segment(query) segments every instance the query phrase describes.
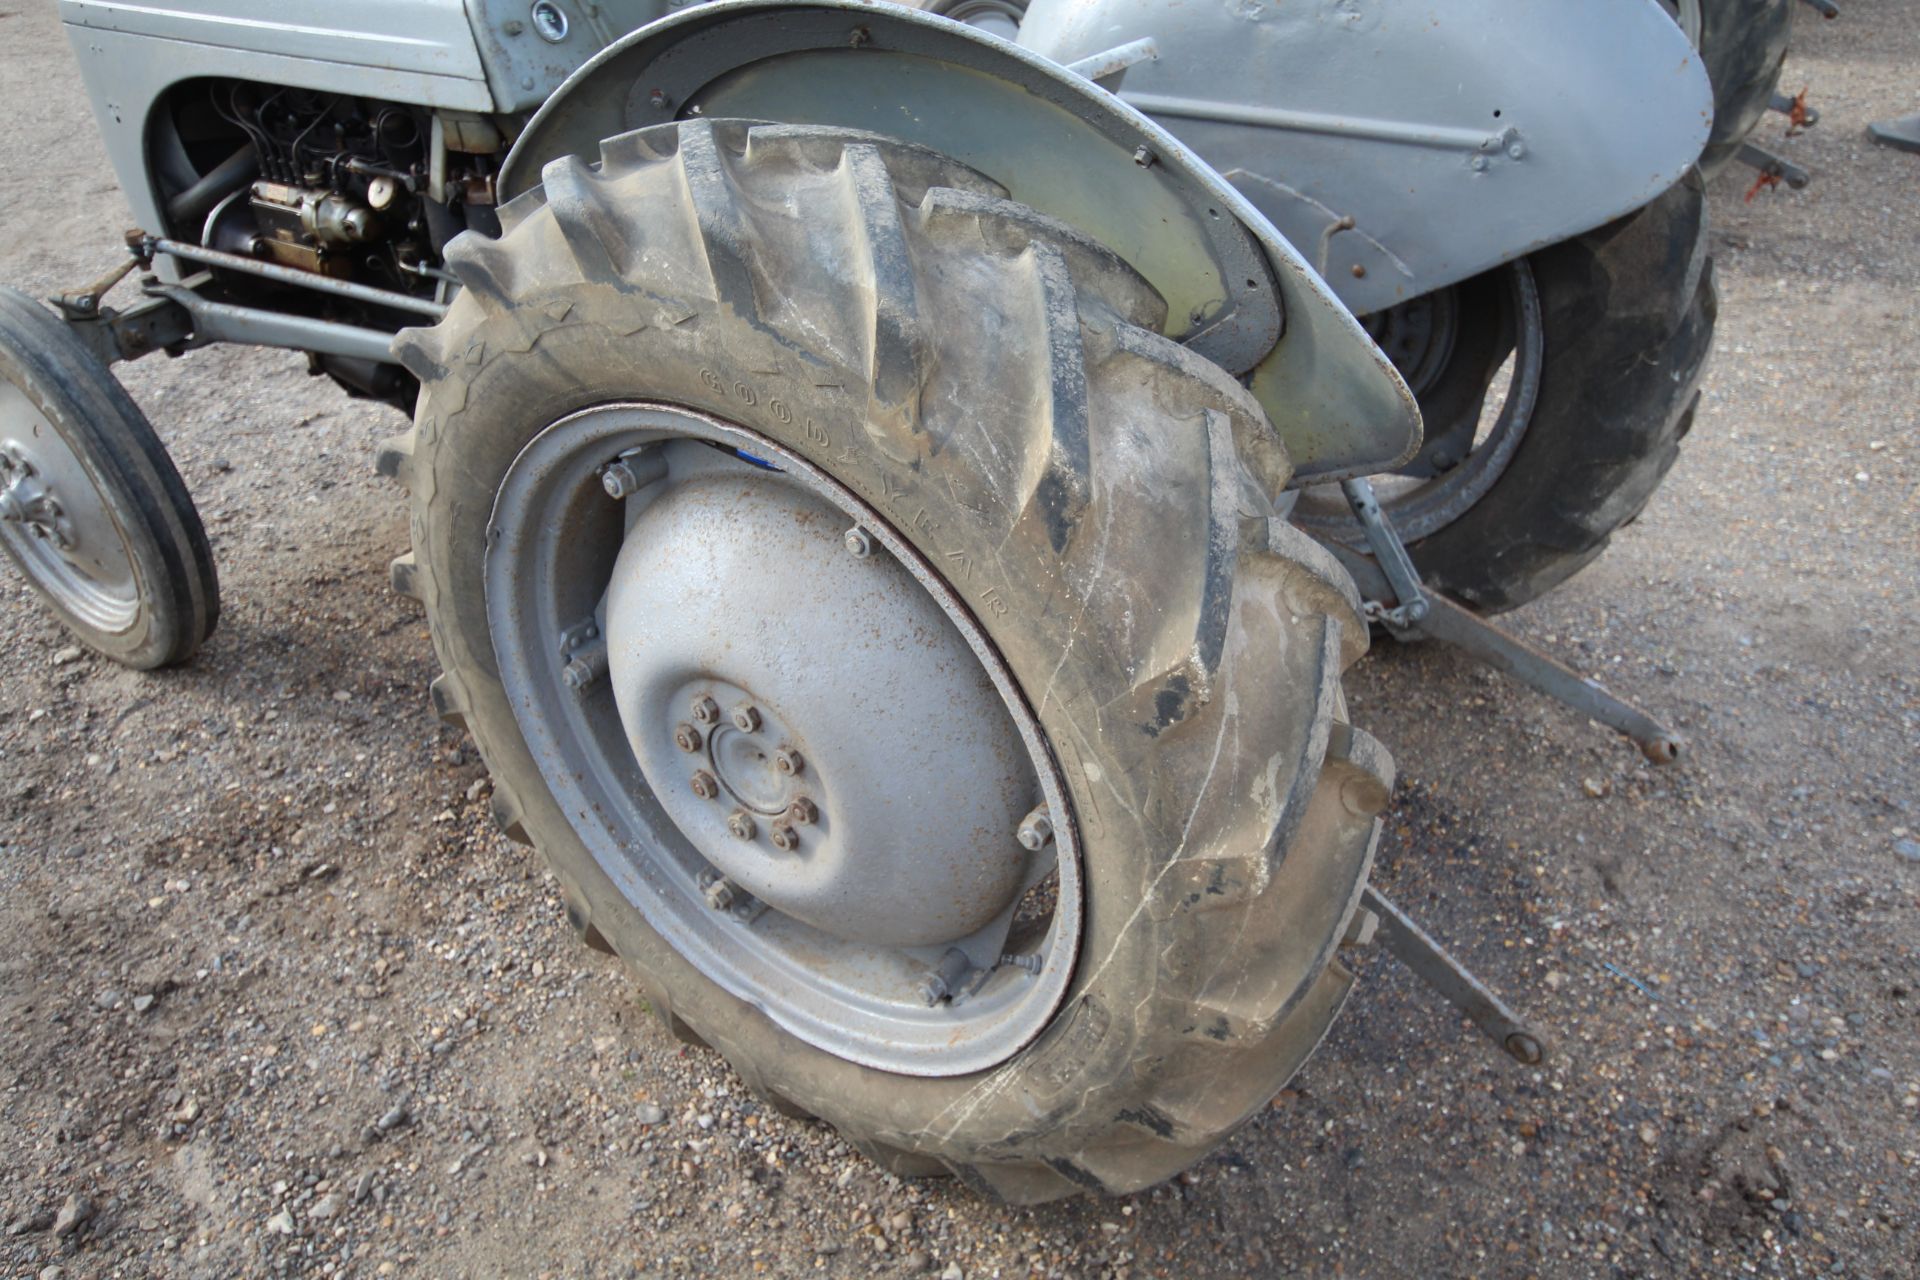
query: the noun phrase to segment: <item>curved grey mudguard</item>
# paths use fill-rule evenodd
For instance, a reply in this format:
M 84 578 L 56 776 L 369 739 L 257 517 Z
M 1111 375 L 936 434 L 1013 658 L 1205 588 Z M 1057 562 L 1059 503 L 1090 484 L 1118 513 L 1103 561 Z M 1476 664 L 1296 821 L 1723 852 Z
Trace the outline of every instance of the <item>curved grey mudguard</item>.
M 843 1 L 726 0 L 687 9 L 618 40 L 571 76 L 533 118 L 508 155 L 498 184 L 503 201 L 538 184 L 545 163 L 568 154 L 596 160 L 602 138 L 692 115 L 860 128 L 925 145 L 966 162 L 1005 186 L 1013 198 L 1096 236 L 1132 263 L 1169 301 L 1168 333 L 1234 373 L 1244 374 L 1286 443 L 1299 482 L 1374 472 L 1411 457 L 1421 439 L 1418 411 L 1402 379 L 1318 275 L 1250 202 L 1164 130 L 1088 80 L 992 36 L 900 6 Z
M 1584 232 L 1645 204 L 1680 178 L 1699 155 L 1712 123 L 1712 91 L 1697 54 L 1656 0 L 1449 0 L 1441 5 L 1388 0 L 1219 0 L 1201 5 L 1165 0 L 1032 0 L 1019 31 L 1020 45 L 1063 64 L 1145 37 L 1156 42 L 1159 57 L 1129 70 L 1120 97 L 1167 126 L 1239 189 L 1298 247 L 1357 315 L 1378 310 Z

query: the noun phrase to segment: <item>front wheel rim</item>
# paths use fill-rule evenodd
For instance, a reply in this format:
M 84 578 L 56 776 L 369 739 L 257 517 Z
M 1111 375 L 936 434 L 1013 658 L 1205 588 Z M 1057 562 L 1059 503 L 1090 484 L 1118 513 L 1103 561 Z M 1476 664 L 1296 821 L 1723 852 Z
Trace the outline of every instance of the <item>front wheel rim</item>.
M 551 424 L 532 439 L 502 477 L 490 525 L 485 569 L 487 614 L 503 688 L 535 765 L 581 841 L 624 899 L 695 969 L 805 1042 L 853 1062 L 910 1075 L 949 1076 L 984 1070 L 1010 1057 L 1046 1027 L 1069 985 L 1081 931 L 1082 881 L 1074 824 L 1047 741 L 995 649 L 929 564 L 863 502 L 820 469 L 758 433 L 681 407 L 633 403 L 590 408 Z M 732 606 L 725 582 L 710 592 L 686 590 L 660 567 L 719 549 L 745 563 L 710 513 L 710 497 L 765 547 L 784 528 L 823 530 L 848 564 L 867 556 L 890 576 L 875 596 L 913 614 L 903 623 L 865 597 L 846 626 L 870 619 L 884 660 L 910 630 L 949 673 L 970 661 L 972 674 L 924 681 L 965 712 L 950 726 L 924 707 L 898 707 L 921 681 L 894 679 L 886 717 L 832 716 L 811 679 L 857 703 L 870 680 L 815 660 L 814 619 L 833 616 L 834 603 L 794 590 L 806 617 L 697 616 L 683 630 L 674 618 Z M 926 726 L 927 753 L 966 780 L 958 823 L 930 824 L 919 804 L 937 805 L 946 767 L 906 771 L 903 786 L 870 753 L 904 741 L 900 725 Z M 847 571 L 810 543 L 793 543 L 817 583 L 845 582 Z M 895 815 L 930 835 L 906 849 L 888 842 Z M 1005 733 L 980 719 L 972 684 L 996 698 Z M 932 883 L 924 905 L 902 888 L 901 860 Z M 1036 803 L 996 832 L 1017 794 Z M 871 731 L 881 748 L 849 736 L 848 721 Z M 723 632 L 741 643 L 718 650 L 706 638 Z M 1014 742 L 1016 756 L 977 746 Z

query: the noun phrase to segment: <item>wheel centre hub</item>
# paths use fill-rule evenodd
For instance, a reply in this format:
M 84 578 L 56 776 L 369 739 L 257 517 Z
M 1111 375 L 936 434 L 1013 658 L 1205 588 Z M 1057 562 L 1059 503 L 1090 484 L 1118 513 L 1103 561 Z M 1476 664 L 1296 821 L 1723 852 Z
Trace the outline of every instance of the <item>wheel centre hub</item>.
M 17 442 L 7 441 L 0 449 L 0 521 L 24 526 L 33 536 L 47 540 L 63 551 L 73 548 L 73 530 L 59 501 L 43 482 L 38 472 Z
M 991 682 L 937 604 L 888 556 L 851 553 L 843 517 L 779 473 L 751 467 L 698 445 L 677 445 L 676 481 L 633 518 L 605 598 L 609 672 L 628 741 L 659 802 L 715 870 L 772 907 L 838 937 L 891 945 L 933 945 L 967 936 L 1010 906 L 1025 884 L 1031 856 L 1017 841 L 1018 822 L 1037 797 L 1025 747 Z

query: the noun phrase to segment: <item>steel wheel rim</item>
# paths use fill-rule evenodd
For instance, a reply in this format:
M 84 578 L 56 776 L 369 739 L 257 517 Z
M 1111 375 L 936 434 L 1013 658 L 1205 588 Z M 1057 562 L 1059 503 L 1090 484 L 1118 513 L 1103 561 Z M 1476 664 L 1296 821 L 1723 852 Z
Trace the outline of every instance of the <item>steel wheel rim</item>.
M 624 898 L 694 968 L 807 1043 L 868 1066 L 912 1075 L 949 1076 L 984 1070 L 1014 1054 L 1043 1030 L 1066 993 L 1081 933 L 1082 877 L 1065 788 L 1037 723 L 994 648 L 933 569 L 870 508 L 818 468 L 757 433 L 683 408 L 630 402 L 585 410 L 547 426 L 521 451 L 500 484 L 489 529 L 485 602 L 503 686 L 531 755 L 575 832 Z M 982 966 L 1007 908 L 987 927 L 941 945 L 881 943 L 841 937 L 766 904 L 713 906 L 708 889 L 722 868 L 708 821 L 687 819 L 689 801 L 677 785 L 663 785 L 651 723 L 638 724 L 622 712 L 646 704 L 618 660 L 623 648 L 580 688 L 571 687 L 559 636 L 593 630 L 578 658 L 618 627 L 623 543 L 645 565 L 647 520 L 685 486 L 715 474 L 711 444 L 747 459 L 724 461 L 744 491 L 765 483 L 785 501 L 811 500 L 854 529 L 905 570 L 956 633 L 1009 719 L 1053 826 L 1051 875 L 1025 878 L 1014 900 L 1029 916 L 1036 901 L 1045 905 L 1044 924 L 1029 926 L 1023 965 L 1001 964 L 961 998 L 930 1003 L 923 985 L 956 943 Z M 602 472 L 624 454 L 660 470 L 640 478 L 658 492 L 635 516 L 628 501 L 611 499 Z M 708 745 L 725 737 L 724 704 Z M 764 804 L 747 811 L 757 824 L 770 819 Z M 643 661 L 627 666 L 660 683 Z M 698 676 L 725 684 L 725 671 Z M 829 780 L 829 809 L 841 785 Z
M 136 623 L 140 610 L 139 585 L 125 536 L 82 459 L 24 391 L 10 382 L 0 381 L 0 538 L 32 581 L 84 625 L 106 635 L 125 632 Z
M 1542 311 L 1537 285 L 1525 260 L 1504 267 L 1507 285 L 1505 303 L 1510 312 L 1515 337 L 1504 397 L 1492 422 L 1474 436 L 1471 448 L 1457 464 L 1435 475 L 1429 458 L 1436 440 L 1424 441 L 1422 451 L 1405 470 L 1372 477 L 1381 506 L 1404 541 L 1412 543 L 1430 536 L 1461 518 L 1492 489 L 1506 470 L 1530 428 L 1537 403 L 1544 346 Z M 1337 484 L 1304 488 L 1294 514 L 1295 521 L 1313 533 L 1358 547 L 1366 546 L 1365 534 L 1349 510 Z M 1388 352 L 1399 364 L 1406 359 L 1411 371 L 1437 378 L 1439 371 L 1426 348 L 1411 352 Z M 1431 341 L 1452 348 L 1455 336 L 1437 327 Z M 1500 382 L 1498 368 L 1491 383 Z

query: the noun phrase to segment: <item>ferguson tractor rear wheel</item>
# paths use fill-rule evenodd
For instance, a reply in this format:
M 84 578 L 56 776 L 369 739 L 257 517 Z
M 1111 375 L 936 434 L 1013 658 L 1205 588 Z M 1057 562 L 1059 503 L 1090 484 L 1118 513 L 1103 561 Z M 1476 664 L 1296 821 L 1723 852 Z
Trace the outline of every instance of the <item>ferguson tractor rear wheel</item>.
M 1778 83 L 1789 44 L 1795 0 L 1661 0 L 1698 49 L 1713 89 L 1715 114 L 1710 135 L 1697 165 L 1710 179 L 1735 158 L 1741 145 L 1765 112 Z
M 400 352 L 425 389 L 412 433 L 387 447 L 382 465 L 410 485 L 413 547 L 394 577 L 423 601 L 442 666 L 434 704 L 473 732 L 494 774 L 496 816 L 549 857 L 578 929 L 628 963 L 670 1025 L 709 1044 L 783 1111 L 816 1114 L 899 1173 L 952 1172 L 1017 1202 L 1152 1184 L 1197 1159 L 1272 1097 L 1324 1033 L 1351 980 L 1334 955 L 1364 884 L 1392 770 L 1378 744 L 1345 723 L 1339 675 L 1367 643 L 1351 585 L 1323 550 L 1271 514 L 1285 455 L 1261 412 L 1234 379 L 1157 335 L 1164 303 L 1122 260 L 946 157 L 867 134 L 690 121 L 609 140 L 596 167 L 565 158 L 502 212 L 502 238 L 461 237 L 448 254 L 466 288 L 441 326 L 403 335 Z
M 1397 473 L 1373 477 L 1376 492 L 1427 584 L 1489 614 L 1517 607 L 1555 587 L 1599 555 L 1613 532 L 1639 514 L 1673 463 L 1692 421 L 1717 309 L 1701 179 L 1693 173 L 1645 207 L 1610 224 L 1364 321 L 1418 395 L 1427 433 L 1420 453 Z M 1315 535 L 1361 550 L 1366 538 L 1334 485 L 1305 490 L 1294 517 Z

